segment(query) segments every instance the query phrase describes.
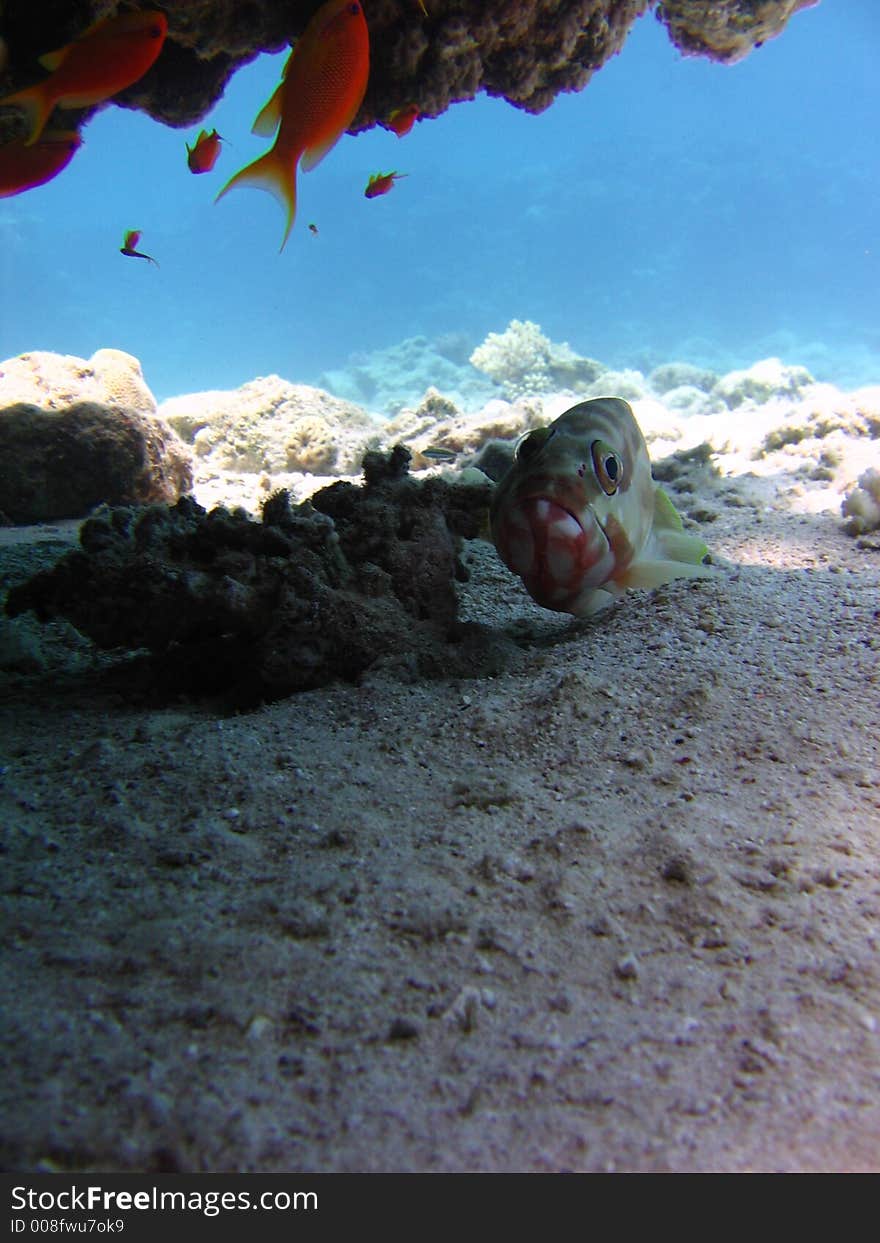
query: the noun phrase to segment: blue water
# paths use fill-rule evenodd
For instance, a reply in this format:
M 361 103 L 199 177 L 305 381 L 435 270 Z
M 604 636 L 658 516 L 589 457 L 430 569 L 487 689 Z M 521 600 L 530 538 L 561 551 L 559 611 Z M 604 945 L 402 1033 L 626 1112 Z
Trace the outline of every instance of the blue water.
M 637 23 L 623 51 L 580 94 L 563 96 L 538 118 L 484 96 L 417 125 L 408 138 L 377 130 L 343 140 L 316 170 L 299 176 L 299 216 L 286 250 L 279 255 L 284 212 L 270 195 L 237 189 L 215 206 L 214 195 L 231 173 L 267 147 L 249 132 L 254 116 L 278 80 L 284 56 L 264 56 L 240 71 L 206 121 L 229 140 L 213 173 L 195 177 L 186 168 L 184 144 L 198 129 L 174 130 L 120 107 L 109 106 L 84 129 L 84 146 L 64 173 L 44 187 L 0 202 L 0 359 L 35 348 L 85 356 L 107 345 L 136 354 L 158 399 L 198 389 L 233 387 L 268 372 L 306 383 L 358 352 L 381 350 L 415 334 L 465 333 L 474 346 L 515 317 L 536 320 L 550 337 L 611 365 L 646 368 L 674 358 L 728 369 L 776 353 L 846 387 L 880 380 L 880 4 L 875 0 L 825 0 L 793 17 L 783 34 L 734 67 L 681 56 L 651 14 Z M 382 170 L 408 173 L 383 199 L 362 197 L 369 174 Z M 142 229 L 141 247 L 159 260 L 160 268 L 118 254 L 128 228 Z

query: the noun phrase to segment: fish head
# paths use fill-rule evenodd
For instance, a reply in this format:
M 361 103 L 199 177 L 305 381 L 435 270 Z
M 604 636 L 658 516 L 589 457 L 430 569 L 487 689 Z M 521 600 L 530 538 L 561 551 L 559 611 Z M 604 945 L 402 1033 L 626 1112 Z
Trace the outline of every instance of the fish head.
M 519 576 L 535 601 L 546 608 L 575 613 L 584 612 L 583 603 L 598 589 L 614 590 L 615 580 L 624 576 L 651 532 L 655 489 L 647 447 L 629 404 L 620 398 L 604 397 L 576 404 L 548 426 L 530 431 L 518 443 L 513 464 L 496 489 L 490 511 L 491 536 L 502 559 L 511 571 Z

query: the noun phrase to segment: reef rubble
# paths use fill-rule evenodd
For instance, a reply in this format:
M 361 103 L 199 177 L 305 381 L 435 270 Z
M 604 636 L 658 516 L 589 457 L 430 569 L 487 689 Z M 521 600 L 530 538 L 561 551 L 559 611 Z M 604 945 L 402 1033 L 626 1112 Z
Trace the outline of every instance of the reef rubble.
M 467 576 L 459 557 L 461 539 L 477 536 L 488 502 L 490 485 L 451 484 L 436 477 L 419 483 L 408 475 L 409 452 L 400 446 L 387 455 L 366 454 L 363 487 L 340 481 L 319 491 L 304 505 L 292 506 L 287 492 L 277 492 L 265 502 L 260 523 L 241 510 L 205 510 L 188 496 L 172 507 L 105 507 L 82 524 L 79 548 L 9 592 L 5 611 L 14 617 L 32 609 L 42 622 L 62 616 L 103 649 L 149 650 L 151 684 L 164 692 L 215 694 L 237 706 L 272 700 L 337 679 L 352 680 L 380 662 L 393 664 L 402 675 L 426 677 L 491 667 L 490 649 L 501 640 L 457 622 L 456 580 Z
M 0 522 L 33 523 L 84 515 L 97 503 L 130 504 L 173 502 L 193 487 L 190 450 L 158 413 L 155 400 L 144 380 L 138 359 L 116 348 L 97 350 L 89 360 L 37 350 L 0 362 Z

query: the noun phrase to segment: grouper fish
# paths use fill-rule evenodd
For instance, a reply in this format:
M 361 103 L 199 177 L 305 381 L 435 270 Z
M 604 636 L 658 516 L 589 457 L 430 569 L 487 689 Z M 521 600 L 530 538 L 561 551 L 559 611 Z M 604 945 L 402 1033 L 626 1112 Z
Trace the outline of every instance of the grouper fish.
M 653 588 L 680 577 L 707 577 L 714 572 L 702 563 L 708 549 L 698 537 L 684 531 L 681 519 L 667 495 L 653 480 L 646 443 L 629 403 L 617 397 L 603 397 L 576 404 L 548 426 L 531 431 L 519 441 L 512 465 L 495 490 L 490 511 L 491 534 L 499 555 L 511 571 L 520 577 L 534 601 L 546 608 L 583 617 L 602 609 L 628 588 Z

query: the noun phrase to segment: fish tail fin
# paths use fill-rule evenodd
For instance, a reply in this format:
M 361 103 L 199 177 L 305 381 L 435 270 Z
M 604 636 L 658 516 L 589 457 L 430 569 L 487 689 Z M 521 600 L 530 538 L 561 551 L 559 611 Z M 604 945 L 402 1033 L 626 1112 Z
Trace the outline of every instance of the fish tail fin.
M 283 250 L 294 222 L 296 211 L 296 160 L 280 157 L 274 147 L 266 153 L 234 174 L 216 196 L 215 202 L 219 201 L 227 192 L 236 186 L 248 186 L 268 191 L 285 207 L 287 215 L 285 231 L 279 250 Z
M 43 83 L 38 83 L 0 99 L 0 105 L 15 105 L 24 111 L 28 126 L 28 135 L 24 145 L 31 146 L 38 141 L 47 123 L 53 109 L 53 100 L 43 88 Z

